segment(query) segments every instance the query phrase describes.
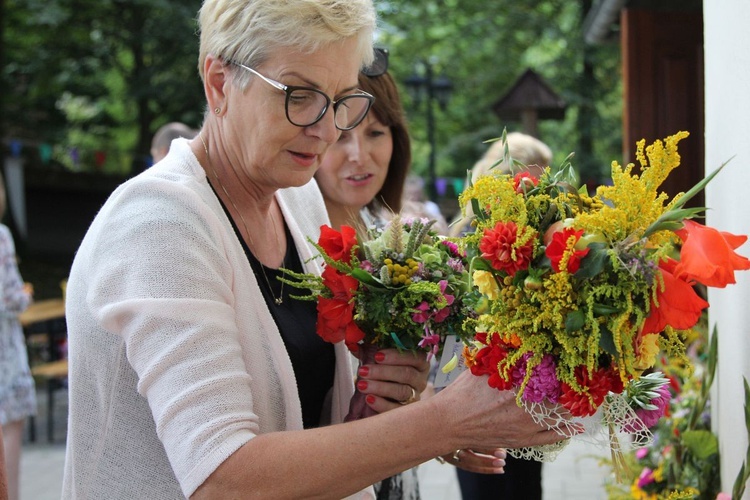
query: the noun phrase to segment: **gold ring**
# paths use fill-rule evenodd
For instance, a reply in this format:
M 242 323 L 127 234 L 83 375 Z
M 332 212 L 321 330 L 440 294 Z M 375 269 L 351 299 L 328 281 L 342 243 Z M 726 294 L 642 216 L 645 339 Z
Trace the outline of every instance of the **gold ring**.
M 418 399 L 418 395 L 416 390 L 411 386 L 409 386 L 412 392 L 411 396 L 407 399 L 405 401 L 401 401 L 400 404 L 403 405 L 407 405 L 417 401 Z
M 459 455 L 461 451 L 461 449 L 459 449 L 454 452 L 452 457 L 456 462 L 460 462 L 460 457 Z
M 446 464 L 446 460 L 441 456 L 437 456 L 435 459 L 441 464 Z

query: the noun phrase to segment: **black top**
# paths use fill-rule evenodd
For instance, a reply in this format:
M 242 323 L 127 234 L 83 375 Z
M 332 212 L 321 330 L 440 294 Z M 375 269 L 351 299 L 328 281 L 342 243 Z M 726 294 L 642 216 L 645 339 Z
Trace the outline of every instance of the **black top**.
M 278 305 L 273 301 L 282 295 L 282 284 L 277 278 L 284 275 L 282 271 L 269 268 L 260 263 L 250 250 L 223 203 L 222 205 L 244 249 L 255 275 L 266 303 L 277 325 L 292 363 L 301 402 L 304 429 L 319 427 L 322 409 L 328 393 L 333 385 L 335 370 L 335 352 L 332 344 L 321 339 L 316 332 L 317 311 L 316 302 L 294 299 L 289 296 L 290 291 L 295 295 L 304 295 L 304 291 L 287 285 L 283 285 L 283 303 Z M 301 273 L 303 268 L 290 232 L 285 222 L 287 246 L 283 267 Z

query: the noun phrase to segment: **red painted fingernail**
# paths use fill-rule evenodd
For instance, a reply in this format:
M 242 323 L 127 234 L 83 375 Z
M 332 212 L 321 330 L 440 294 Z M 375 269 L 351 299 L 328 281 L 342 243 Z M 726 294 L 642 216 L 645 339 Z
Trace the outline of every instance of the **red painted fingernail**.
M 370 405 L 374 404 L 375 402 L 375 396 L 373 395 L 367 395 L 365 399 L 366 403 Z
M 384 353 L 379 351 L 379 352 L 376 353 L 374 359 L 378 362 L 380 362 L 384 361 L 385 357 L 385 355 Z
M 369 374 L 369 367 L 365 366 L 361 366 L 358 370 L 358 375 L 361 377 L 367 377 Z
M 357 383 L 357 387 L 360 391 L 364 391 L 366 390 L 368 386 L 368 382 L 364 380 L 359 380 Z

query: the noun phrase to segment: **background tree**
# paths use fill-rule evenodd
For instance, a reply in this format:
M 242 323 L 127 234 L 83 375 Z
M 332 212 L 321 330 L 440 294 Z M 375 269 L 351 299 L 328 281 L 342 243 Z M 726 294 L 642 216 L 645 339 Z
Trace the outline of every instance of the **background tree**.
M 196 126 L 200 123 L 203 110 L 202 89 L 197 74 L 197 39 L 195 17 L 200 0 L 6 0 L 5 25 L 6 63 L 3 68 L 3 85 L 12 98 L 5 101 L 3 120 L 7 137 L 16 137 L 31 145 L 47 142 L 60 145 L 54 157 L 76 169 L 66 151 L 73 146 L 82 151 L 82 163 L 90 165 L 95 150 L 107 152 L 106 169 L 120 173 L 142 169 L 148 153 L 152 133 L 164 122 L 178 120 Z
M 126 173 L 143 167 L 151 135 L 163 122 L 178 120 L 197 127 L 201 121 L 204 100 L 196 69 L 198 40 L 195 19 L 201 0 L 4 0 L 5 60 L 2 71 L 4 103 L 2 118 L 6 138 L 16 137 L 31 145 L 47 142 L 59 145 L 54 157 L 73 169 L 92 165 L 94 151 L 107 151 L 105 170 Z M 482 142 L 500 135 L 503 128 L 518 129 L 518 124 L 500 122 L 490 108 L 528 67 L 540 74 L 569 104 L 564 122 L 540 122 L 539 136 L 552 147 L 557 163 L 575 150 L 574 164 L 584 179 L 598 179 L 607 174 L 609 162 L 621 153 L 621 97 L 618 46 L 585 47 L 581 25 L 592 0 L 496 0 L 376 0 L 381 26 L 378 43 L 391 49 L 391 71 L 403 83 L 420 60 L 435 60 L 435 73 L 448 75 L 455 88 L 447 110 L 437 112 L 437 174 L 462 177 L 486 147 Z M 415 171 L 426 173 L 429 150 L 424 113 L 406 98 L 414 140 Z M 83 152 L 81 164 L 75 165 L 67 151 L 74 146 Z
M 462 177 L 487 147 L 482 141 L 498 137 L 505 126 L 510 130 L 518 129 L 520 124 L 500 122 L 490 109 L 527 68 L 535 69 L 569 104 L 564 122 L 540 122 L 540 138 L 552 147 L 557 162 L 561 161 L 572 151 L 576 152 L 574 163 L 583 178 L 599 180 L 608 173 L 609 161 L 619 158 L 621 137 L 621 87 L 619 81 L 619 54 L 617 46 L 585 47 L 581 24 L 590 7 L 590 0 L 571 2 L 562 0 L 530 1 L 431 0 L 425 1 L 392 0 L 379 3 L 382 32 L 377 43 L 391 48 L 392 71 L 401 82 L 410 74 L 419 59 L 434 58 L 436 71 L 447 75 L 455 87 L 447 111 L 437 113 L 438 174 Z M 415 170 L 425 172 L 429 146 L 426 141 L 425 120 L 422 110 L 409 107 L 410 123 L 415 143 Z

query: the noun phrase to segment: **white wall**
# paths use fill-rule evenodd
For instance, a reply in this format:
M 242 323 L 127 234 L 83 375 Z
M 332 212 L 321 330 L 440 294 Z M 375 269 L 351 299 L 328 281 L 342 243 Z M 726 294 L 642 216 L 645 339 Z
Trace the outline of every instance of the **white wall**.
M 710 172 L 734 155 L 732 160 L 708 186 L 706 192 L 706 203 L 708 207 L 707 225 L 736 234 L 750 235 L 750 32 L 747 28 L 747 22 L 750 17 L 750 0 L 704 0 L 705 88 L 705 116 L 706 172 Z M 724 289 L 709 289 L 709 318 L 711 325 L 717 325 L 719 336 L 719 360 L 713 396 L 713 421 L 720 438 L 723 491 L 730 493 L 735 478 L 746 453 L 748 441 L 744 420 L 744 399 L 742 375 L 750 381 L 750 270 L 736 273 L 737 283 Z M 750 243 L 746 243 L 737 250 L 741 255 L 750 256 Z M 750 499 L 750 491 L 746 491 L 742 499 Z

